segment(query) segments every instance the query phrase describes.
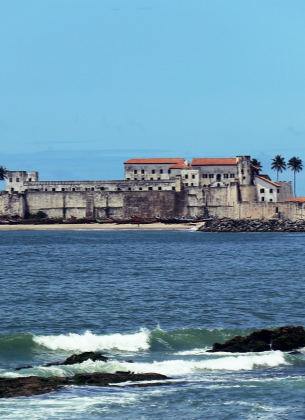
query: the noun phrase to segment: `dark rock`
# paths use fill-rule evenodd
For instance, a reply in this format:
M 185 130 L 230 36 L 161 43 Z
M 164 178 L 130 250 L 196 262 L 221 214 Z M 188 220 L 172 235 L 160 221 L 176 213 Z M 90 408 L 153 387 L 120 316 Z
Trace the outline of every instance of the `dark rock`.
M 232 339 L 227 341 L 223 344 L 215 343 L 209 352 L 238 352 L 242 353 L 247 352 L 259 352 L 271 350 L 291 351 L 305 346 L 305 329 L 301 326 L 284 326 L 286 327 L 281 327 L 274 330 L 267 330 L 265 329 L 253 332 L 245 337 L 237 336 Z
M 0 378 L 0 398 L 8 398 L 26 396 L 31 396 L 44 394 L 59 390 L 64 386 L 71 385 L 106 386 L 129 381 L 135 382 L 138 381 L 156 381 L 170 379 L 164 375 L 153 373 L 136 374 L 127 372 L 115 373 L 117 374 L 105 373 L 92 373 L 78 374 L 71 377 L 57 377 L 43 378 L 34 376 L 17 378 Z M 149 386 L 149 384 L 144 385 Z
M 305 229 L 305 220 L 288 220 L 284 221 L 277 218 L 275 219 L 241 219 L 237 220 L 225 218 L 221 219 L 215 219 L 207 222 L 198 229 L 199 231 L 204 232 L 303 232 Z
M 90 359 L 93 361 L 100 361 L 107 362 L 108 358 L 104 356 L 99 352 L 85 352 L 78 354 L 74 354 L 66 359 L 65 361 L 61 362 L 54 362 L 48 363 L 41 365 L 44 367 L 56 366 L 65 365 L 69 365 L 81 363 L 85 361 Z M 18 370 L 32 368 L 35 366 L 21 366 L 23 367 L 18 367 L 13 370 Z
M 85 361 L 90 359 L 93 361 L 100 361 L 107 362 L 108 358 L 104 356 L 99 352 L 83 352 L 85 353 L 78 354 L 74 354 L 66 359 L 62 364 L 65 365 L 70 365 L 84 362 Z

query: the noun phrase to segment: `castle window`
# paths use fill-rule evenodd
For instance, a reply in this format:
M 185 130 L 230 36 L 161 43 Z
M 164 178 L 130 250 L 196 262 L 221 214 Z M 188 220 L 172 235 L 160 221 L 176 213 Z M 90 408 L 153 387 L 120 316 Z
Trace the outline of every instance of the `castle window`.
M 46 189 L 45 187 L 45 191 L 48 191 L 47 187 Z
M 261 200 L 262 202 L 266 200 L 265 199 L 264 197 L 261 197 Z
M 209 178 L 214 178 L 214 174 L 209 174 Z
M 75 191 L 75 188 L 72 188 L 72 191 Z
M 162 190 L 162 187 L 158 187 L 158 190 Z
M 129 181 L 131 179 L 129 178 L 125 179 Z
M 103 191 L 104 189 L 104 187 L 100 187 L 100 190 Z
M 185 178 L 186 179 L 188 179 L 188 175 L 186 173 Z
M 143 174 L 146 172 L 142 169 L 141 172 Z
M 280 193 L 280 191 L 281 190 L 277 189 L 277 193 Z
M 245 175 L 244 177 L 243 175 L 243 180 L 246 179 Z
M 273 193 L 273 189 L 269 189 L 269 193 Z
M 225 174 L 222 176 L 226 179 L 229 178 L 229 174 Z
M 131 191 L 131 187 L 129 187 L 128 190 Z
M 142 190 L 142 187 L 139 187 L 139 190 Z
M 194 183 L 191 183 L 191 186 L 194 186 Z
M 135 177 L 134 180 L 137 180 L 137 177 Z
M 16 182 L 19 182 L 19 178 L 16 178 Z
M 274 200 L 272 199 L 268 200 L 271 202 Z
M 236 175 L 231 173 L 230 176 L 230 178 L 234 178 L 235 176 Z
M 217 183 L 217 187 L 220 187 L 220 183 Z
M 171 174 L 171 169 L 168 169 L 168 174 Z
M 148 190 L 153 190 L 153 188 L 151 187 L 149 187 Z
M 65 191 L 65 188 L 62 188 L 61 191 Z
M 276 206 L 275 213 L 279 213 L 279 211 L 278 206 L 277 208 Z
M 195 175 L 193 173 L 192 178 L 193 179 L 195 179 Z
M 152 170 L 152 174 L 155 174 L 155 170 Z
M 208 174 L 202 174 L 203 179 L 204 178 L 208 178 Z
M 116 189 L 119 191 L 121 191 L 121 188 L 119 187 Z
M 137 170 L 135 168 L 134 173 L 135 174 L 137 174 Z
M 143 176 L 142 178 L 143 182 L 145 179 Z
M 27 180 L 31 182 L 32 180 L 32 178 L 30 178 Z
M 244 170 L 242 168 L 241 172 L 242 176 L 244 174 Z
M 188 186 L 188 183 L 185 183 L 185 186 Z
M 160 174 L 163 174 L 163 169 L 160 169 Z
M 56 189 L 54 188 L 52 188 L 52 191 L 56 191 Z
M 94 191 L 94 187 L 93 188 L 92 186 L 91 191 Z
M 153 180 L 153 178 L 150 178 L 150 180 Z
M 158 180 L 161 180 L 160 176 L 159 178 L 158 176 Z
M 171 189 L 175 191 L 176 188 L 175 187 L 171 187 L 173 188 Z
M 260 190 L 260 193 L 264 193 L 265 191 L 264 187 L 263 189 L 262 187 Z
M 14 190 L 14 188 L 11 188 L 11 192 L 15 191 Z
M 9 182 L 12 182 L 12 178 L 9 178 Z

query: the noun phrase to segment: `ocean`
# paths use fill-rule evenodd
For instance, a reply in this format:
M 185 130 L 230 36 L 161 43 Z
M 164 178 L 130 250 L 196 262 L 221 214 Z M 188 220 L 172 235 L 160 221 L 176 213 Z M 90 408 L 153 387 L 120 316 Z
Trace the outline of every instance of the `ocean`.
M 304 325 L 304 265 L 305 233 L 203 233 L 191 231 L 104 231 L 98 230 L 46 231 L 0 231 L 1 270 L 0 278 L 0 377 L 11 378 L 22 376 L 67 376 L 82 372 L 107 372 L 124 371 L 161 373 L 171 377 L 171 385 L 142 388 L 114 387 L 70 387 L 45 395 L 0 400 L 0 419 L 91 419 L 305 419 L 304 395 L 305 349 L 298 356 L 278 351 L 238 354 L 206 352 L 214 342 L 222 342 L 237 335 L 245 335 L 257 329 L 287 325 Z M 109 363 L 87 361 L 78 365 L 43 367 L 44 363 L 63 360 L 72 354 L 83 351 L 101 351 L 110 358 Z M 17 371 L 13 368 L 29 364 L 35 367 Z

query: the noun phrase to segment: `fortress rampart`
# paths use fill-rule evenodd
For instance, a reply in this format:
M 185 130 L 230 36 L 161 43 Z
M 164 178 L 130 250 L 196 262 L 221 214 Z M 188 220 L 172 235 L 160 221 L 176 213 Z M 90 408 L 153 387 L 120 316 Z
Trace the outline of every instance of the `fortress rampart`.
M 205 159 L 195 159 L 190 163 L 182 158 L 174 159 L 135 159 L 125 162 L 125 180 L 111 181 L 39 181 L 39 172 L 11 171 L 7 173 L 6 191 L 0 192 L 0 216 L 6 215 L 10 216 L 17 215 L 24 217 L 26 213 L 35 213 L 42 210 L 50 217 L 60 217 L 66 219 L 72 216 L 79 218 L 85 217 L 96 218 L 109 217 L 128 218 L 133 215 L 145 217 L 160 216 L 202 216 L 240 218 L 269 218 L 276 217 L 293 219 L 305 217 L 304 202 L 293 203 L 285 201 L 293 198 L 291 182 L 272 182 L 267 175 L 259 175 L 259 169 L 250 165 L 250 156 L 238 156 L 237 158 Z

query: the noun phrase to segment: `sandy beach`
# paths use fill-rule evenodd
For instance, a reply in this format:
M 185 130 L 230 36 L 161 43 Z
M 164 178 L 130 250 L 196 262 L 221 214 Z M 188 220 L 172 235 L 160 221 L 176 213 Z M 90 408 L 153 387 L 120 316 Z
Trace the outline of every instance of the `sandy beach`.
M 199 223 L 185 224 L 165 224 L 161 223 L 143 224 L 138 225 L 136 224 L 117 224 L 113 223 L 105 224 L 92 223 L 88 224 L 57 224 L 43 225 L 45 224 L 37 225 L 21 225 L 23 224 L 10 225 L 0 224 L 0 231 L 27 230 L 197 230 L 204 222 Z

